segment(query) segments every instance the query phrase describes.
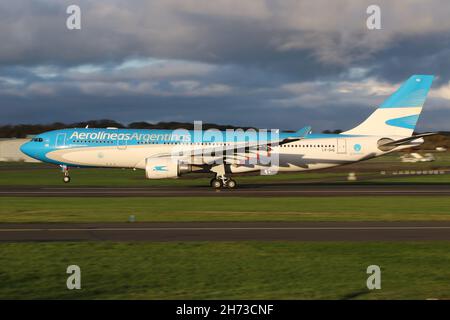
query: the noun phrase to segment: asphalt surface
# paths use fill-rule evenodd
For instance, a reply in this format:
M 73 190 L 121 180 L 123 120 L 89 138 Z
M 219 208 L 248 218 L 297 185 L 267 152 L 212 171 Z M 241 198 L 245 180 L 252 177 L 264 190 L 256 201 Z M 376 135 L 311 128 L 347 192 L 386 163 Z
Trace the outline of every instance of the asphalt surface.
M 270 197 L 291 196 L 400 196 L 450 196 L 450 185 L 416 184 L 369 185 L 359 184 L 355 185 L 345 184 L 328 185 L 324 184 L 261 184 L 259 185 L 243 185 L 233 190 L 227 189 L 214 190 L 210 187 L 204 186 L 179 187 L 73 187 L 68 185 L 59 187 L 0 187 L 0 196 L 55 197 L 148 197 L 201 196 L 237 196 L 241 197 L 252 196 Z
M 75 224 L 57 223 L 35 224 L 0 224 L 0 242 L 37 241 L 153 241 L 157 242 L 178 241 L 302 241 L 438 241 L 450 241 L 450 222 L 339 222 L 194 222 L 172 223 L 136 223 L 79 223 Z

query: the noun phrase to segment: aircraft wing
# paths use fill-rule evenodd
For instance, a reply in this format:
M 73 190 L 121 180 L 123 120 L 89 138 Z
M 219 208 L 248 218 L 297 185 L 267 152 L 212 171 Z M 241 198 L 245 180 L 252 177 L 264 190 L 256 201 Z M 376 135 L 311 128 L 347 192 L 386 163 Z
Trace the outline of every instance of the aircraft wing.
M 236 143 L 230 146 L 219 146 L 208 148 L 202 148 L 198 149 L 207 152 L 209 149 L 214 150 L 220 149 L 225 152 L 229 150 L 237 149 L 241 149 L 249 147 L 252 148 L 263 148 L 267 146 L 271 147 L 276 146 L 282 145 L 288 143 L 298 141 L 305 138 L 309 134 L 311 130 L 311 126 L 307 126 L 295 132 L 290 136 L 286 138 L 266 141 L 246 142 Z
M 218 159 L 222 159 L 224 163 L 233 163 L 240 162 L 252 156 L 259 157 L 260 152 L 270 151 L 270 148 L 297 141 L 304 139 L 311 131 L 311 126 L 307 126 L 291 134 L 293 135 L 286 138 L 265 141 L 243 142 L 225 146 L 221 145 L 202 145 L 190 152 L 192 164 L 197 164 L 197 165 L 214 163 Z M 180 149 L 180 156 L 186 158 L 189 154 L 183 153 L 182 147 Z M 158 156 L 170 157 L 170 154 L 162 155 Z
M 244 142 L 235 144 L 232 146 L 226 146 L 211 148 L 203 148 L 202 151 L 205 154 L 210 154 L 214 151 L 219 151 L 222 157 L 224 163 L 239 163 L 247 161 L 251 157 L 263 157 L 260 152 L 270 152 L 271 148 L 304 139 L 310 132 L 312 127 L 307 126 L 291 134 L 293 135 L 283 139 L 266 141 L 254 142 Z

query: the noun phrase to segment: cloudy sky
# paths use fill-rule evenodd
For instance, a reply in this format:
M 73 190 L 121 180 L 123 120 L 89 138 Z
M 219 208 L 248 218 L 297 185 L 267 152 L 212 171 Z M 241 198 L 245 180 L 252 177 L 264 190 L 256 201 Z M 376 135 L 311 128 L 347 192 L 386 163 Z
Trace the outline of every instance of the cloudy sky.
M 433 74 L 437 76 L 419 123 L 419 130 L 450 130 L 450 4 L 448 0 L 371 1 L 231 0 L 69 0 L 4 0 L 0 5 L 0 124 L 67 122 L 106 118 L 124 122 L 143 121 L 201 121 L 266 128 L 297 129 L 305 125 L 312 125 L 315 132 L 327 129 L 347 129 L 361 121 L 404 80 L 413 74 Z M 376 3 L 381 7 L 381 30 L 367 30 L 367 6 Z M 81 30 L 66 29 L 67 7 L 76 3 L 81 9 Z

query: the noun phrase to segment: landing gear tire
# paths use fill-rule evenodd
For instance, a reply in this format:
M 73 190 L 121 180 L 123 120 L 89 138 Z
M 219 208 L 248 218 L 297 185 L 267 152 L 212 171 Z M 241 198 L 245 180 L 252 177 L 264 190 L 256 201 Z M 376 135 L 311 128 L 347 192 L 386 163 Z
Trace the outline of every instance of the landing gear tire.
M 236 187 L 236 183 L 235 180 L 231 179 L 230 178 L 227 182 L 227 187 L 231 189 L 235 188 Z
M 210 183 L 211 187 L 215 188 L 216 189 L 220 189 L 223 185 L 221 180 L 215 178 L 213 179 L 212 179 Z
M 71 180 L 70 176 L 64 176 L 63 179 L 64 183 L 69 183 Z

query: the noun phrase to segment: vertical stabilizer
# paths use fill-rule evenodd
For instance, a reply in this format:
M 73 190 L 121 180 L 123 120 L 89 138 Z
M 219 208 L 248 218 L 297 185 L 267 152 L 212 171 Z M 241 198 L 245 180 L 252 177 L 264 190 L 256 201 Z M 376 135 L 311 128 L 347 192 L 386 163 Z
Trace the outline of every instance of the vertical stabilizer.
M 434 76 L 430 75 L 413 75 L 393 94 L 386 100 L 381 105 L 377 110 L 369 116 L 366 120 L 356 127 L 343 133 L 347 134 L 364 135 L 376 135 L 411 136 L 414 130 L 429 90 L 431 86 Z

